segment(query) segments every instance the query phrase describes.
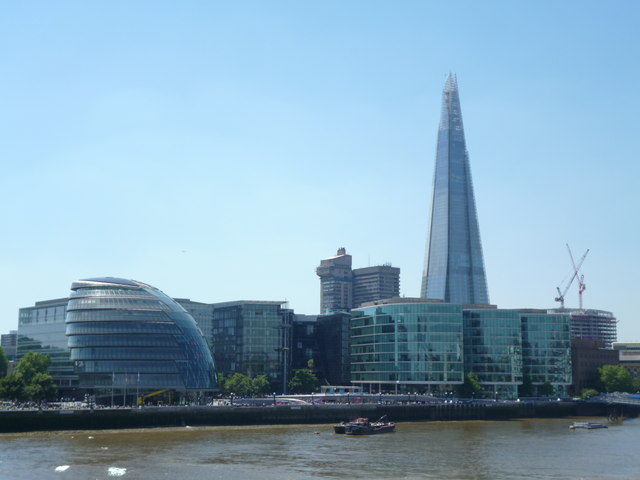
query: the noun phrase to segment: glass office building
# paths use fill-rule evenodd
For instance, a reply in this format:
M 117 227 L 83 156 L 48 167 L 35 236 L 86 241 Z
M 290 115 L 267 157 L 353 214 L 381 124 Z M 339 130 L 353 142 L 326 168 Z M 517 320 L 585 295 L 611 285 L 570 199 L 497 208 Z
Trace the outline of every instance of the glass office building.
M 430 303 L 423 300 L 413 303 L 406 299 L 406 303 L 376 305 L 352 310 L 351 331 L 351 380 L 353 384 L 362 386 L 364 391 L 378 392 L 446 391 L 463 382 L 464 367 L 463 360 L 463 327 L 462 306 L 458 304 Z
M 79 387 L 89 389 L 116 392 L 124 398 L 160 389 L 168 389 L 180 392 L 205 392 L 217 389 L 217 379 L 212 357 L 200 330 L 186 310 L 159 290 L 143 283 L 129 280 L 108 277 L 83 280 L 73 283 L 66 313 L 66 333 L 70 350 L 79 378 Z M 133 403 L 129 398 L 126 403 Z
M 548 314 L 542 311 L 526 310 L 520 312 L 522 328 L 523 379 L 531 383 L 536 393 L 540 393 L 543 384 L 549 384 L 554 388 L 555 396 L 566 396 L 572 381 L 570 322 L 570 314 Z
M 518 395 L 518 385 L 522 383 L 522 347 L 520 314 L 516 311 L 486 308 L 463 310 L 464 326 L 464 345 L 465 373 L 475 373 L 483 389 L 483 397 L 488 398 L 504 398 L 515 399 Z
M 457 82 L 455 76 L 450 74 L 446 82 L 443 94 L 442 110 L 438 136 L 431 213 L 430 233 L 428 237 L 421 291 L 421 297 L 442 300 L 446 302 L 468 304 L 489 304 L 489 299 L 468 154 L 465 140 Z
M 291 329 L 294 312 L 286 307 L 286 302 L 274 301 L 235 301 L 212 304 L 213 314 L 211 345 L 215 354 L 215 359 L 218 372 L 227 377 L 239 372 L 252 377 L 261 374 L 269 375 L 278 391 L 286 391 L 286 384 L 289 377 L 291 358 Z

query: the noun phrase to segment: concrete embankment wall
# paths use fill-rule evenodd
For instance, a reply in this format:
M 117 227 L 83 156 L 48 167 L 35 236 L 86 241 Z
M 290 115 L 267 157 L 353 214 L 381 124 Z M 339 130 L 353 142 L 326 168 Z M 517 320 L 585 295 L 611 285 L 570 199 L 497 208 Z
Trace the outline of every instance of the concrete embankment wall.
M 397 422 L 409 421 L 482 420 L 503 420 L 519 418 L 585 416 L 607 416 L 607 407 L 603 404 L 572 402 L 527 402 L 525 403 L 468 404 L 408 405 L 379 405 L 375 404 L 353 405 L 317 405 L 246 407 L 227 406 L 147 407 L 139 409 L 114 409 L 46 411 L 0 411 L 0 432 L 15 432 L 61 430 L 84 430 L 190 426 L 303 424 L 335 423 L 357 417 L 379 418 L 386 414 L 390 420 Z

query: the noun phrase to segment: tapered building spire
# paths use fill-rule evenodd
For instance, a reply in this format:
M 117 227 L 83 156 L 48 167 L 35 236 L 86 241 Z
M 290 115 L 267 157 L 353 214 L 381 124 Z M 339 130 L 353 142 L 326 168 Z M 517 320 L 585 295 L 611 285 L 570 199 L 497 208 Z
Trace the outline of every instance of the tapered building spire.
M 449 74 L 444 87 L 441 118 L 439 127 L 431 215 L 430 231 L 428 236 L 421 290 L 421 297 L 437 299 L 452 303 L 471 304 L 488 304 L 489 300 L 468 155 L 466 148 L 456 75 Z

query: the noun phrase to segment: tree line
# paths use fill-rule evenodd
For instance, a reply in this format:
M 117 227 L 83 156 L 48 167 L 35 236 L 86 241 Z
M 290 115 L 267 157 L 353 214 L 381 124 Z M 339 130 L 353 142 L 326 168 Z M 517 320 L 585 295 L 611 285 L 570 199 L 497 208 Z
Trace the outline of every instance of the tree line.
M 5 400 L 18 401 L 29 401 L 40 402 L 46 400 L 54 400 L 57 396 L 57 389 L 52 377 L 48 372 L 50 360 L 48 355 L 33 352 L 29 352 L 20 359 L 13 373 L 7 376 L 7 372 L 9 364 L 4 350 L 0 348 L 0 398 Z

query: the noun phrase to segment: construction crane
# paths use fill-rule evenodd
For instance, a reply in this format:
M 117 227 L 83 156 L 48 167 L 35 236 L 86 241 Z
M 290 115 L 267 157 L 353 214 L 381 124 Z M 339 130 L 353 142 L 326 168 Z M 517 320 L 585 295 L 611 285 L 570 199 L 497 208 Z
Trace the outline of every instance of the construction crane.
M 556 287 L 559 296 L 554 300 L 561 303 L 561 308 L 564 308 L 565 295 L 575 279 L 577 279 L 579 287 L 579 308 L 583 309 L 582 295 L 586 287 L 584 280 L 584 276 L 579 273 L 581 267 L 589 251 L 589 249 L 584 253 L 577 264 L 575 262 L 570 248 L 568 244 L 566 244 L 572 264 L 573 270 L 572 275 L 565 288 L 561 291 L 560 287 Z

